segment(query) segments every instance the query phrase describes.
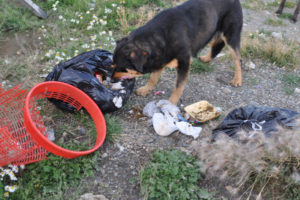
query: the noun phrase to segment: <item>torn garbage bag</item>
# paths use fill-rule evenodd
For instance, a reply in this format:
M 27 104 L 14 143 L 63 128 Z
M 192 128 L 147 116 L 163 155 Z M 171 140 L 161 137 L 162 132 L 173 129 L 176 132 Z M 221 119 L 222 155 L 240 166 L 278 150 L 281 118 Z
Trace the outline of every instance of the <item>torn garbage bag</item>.
M 92 98 L 99 107 L 103 113 L 115 111 L 123 106 L 133 90 L 135 79 L 118 80 L 113 78 L 114 70 L 112 66 L 112 55 L 109 51 L 98 49 L 83 53 L 67 61 L 60 63 L 54 67 L 51 73 L 46 77 L 46 81 L 58 81 L 70 84 L 80 89 Z M 64 110 L 75 111 L 75 108 L 66 103 L 58 100 L 50 99 L 53 103 Z
M 250 132 L 253 131 L 262 131 L 266 136 L 270 136 L 274 132 L 278 132 L 278 126 L 285 128 L 297 128 L 297 120 L 300 119 L 300 114 L 294 111 L 288 109 L 267 107 L 265 106 L 245 106 L 232 111 L 226 116 L 224 120 L 217 128 L 213 130 L 212 134 L 214 140 L 220 133 L 224 133 L 231 137 L 235 137 L 237 132 L 242 131 Z

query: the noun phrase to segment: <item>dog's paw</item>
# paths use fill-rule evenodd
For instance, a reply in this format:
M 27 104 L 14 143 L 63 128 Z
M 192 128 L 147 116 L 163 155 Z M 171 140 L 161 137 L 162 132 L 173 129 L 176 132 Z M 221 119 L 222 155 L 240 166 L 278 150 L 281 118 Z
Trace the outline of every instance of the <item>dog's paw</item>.
M 136 94 L 144 97 L 148 95 L 151 91 L 152 89 L 146 86 L 142 86 L 144 87 L 140 87 L 140 88 L 136 90 Z
M 236 87 L 242 86 L 242 80 L 243 79 L 239 78 L 234 77 L 234 78 L 231 82 L 232 85 Z
M 210 55 L 206 55 L 204 56 L 200 56 L 199 59 L 203 62 L 207 63 L 211 61 L 211 56 Z

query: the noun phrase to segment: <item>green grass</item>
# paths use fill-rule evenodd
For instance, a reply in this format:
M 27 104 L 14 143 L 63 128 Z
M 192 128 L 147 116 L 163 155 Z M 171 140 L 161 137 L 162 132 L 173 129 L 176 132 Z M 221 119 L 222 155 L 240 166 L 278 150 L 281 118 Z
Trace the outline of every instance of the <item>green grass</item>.
M 295 90 L 295 88 L 300 86 L 300 76 L 295 74 L 285 74 L 283 75 L 281 80 L 282 80 L 284 84 L 284 88 L 283 89 L 287 95 L 293 95 Z
M 269 7 L 279 7 L 281 1 L 280 0 L 276 0 L 272 2 L 268 2 L 267 5 Z M 294 8 L 295 7 L 295 3 L 290 1 L 286 1 L 285 6 L 287 8 Z
M 289 13 L 281 13 L 283 14 L 279 15 L 279 18 L 286 19 L 291 19 L 293 16 L 293 14 Z
M 200 73 L 209 72 L 213 71 L 213 65 L 212 67 L 209 63 L 205 63 L 200 60 L 201 59 L 194 59 L 192 64 L 191 67 L 191 72 L 194 73 Z
M 44 160 L 40 162 L 28 165 L 21 180 L 19 184 L 19 188 L 16 192 L 11 194 L 11 199 L 50 199 L 74 199 L 71 197 L 65 197 L 64 195 L 70 187 L 76 187 L 79 183 L 82 178 L 87 177 L 93 177 L 96 166 L 96 161 L 99 154 L 97 151 L 96 153 L 82 157 L 76 158 L 71 160 L 60 157 L 53 155 L 49 155 L 48 160 Z
M 213 199 L 213 194 L 203 189 L 198 186 L 198 181 L 201 181 L 200 168 L 196 160 L 193 156 L 187 155 L 183 152 L 175 150 L 169 151 L 155 151 L 148 164 L 141 169 L 139 173 L 140 180 L 141 184 L 141 191 L 145 199 L 152 200 L 150 199 L 161 200 L 196 200 Z
M 158 6 L 163 6 L 165 5 L 164 1 L 160 0 L 126 0 L 125 6 L 130 8 L 134 7 L 138 7 L 142 6 L 146 4 L 154 4 Z
M 24 8 L 18 7 L 11 3 L 10 1 L 0 0 L 0 36 L 6 31 L 22 31 L 30 29 L 36 28 L 41 25 L 43 21 L 32 15 L 32 14 L 28 9 Z
M 275 20 L 271 18 L 267 18 L 265 22 L 265 24 L 271 25 L 274 26 L 280 26 L 284 25 L 282 20 L 279 19 Z

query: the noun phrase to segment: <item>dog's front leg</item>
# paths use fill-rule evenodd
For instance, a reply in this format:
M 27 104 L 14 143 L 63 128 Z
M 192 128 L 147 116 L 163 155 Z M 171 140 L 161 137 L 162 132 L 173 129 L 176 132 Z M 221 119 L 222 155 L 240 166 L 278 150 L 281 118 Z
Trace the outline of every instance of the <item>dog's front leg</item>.
M 169 101 L 175 105 L 179 102 L 178 101 L 180 98 L 184 89 L 185 83 L 187 79 L 192 59 L 189 55 L 189 57 L 181 59 L 178 58 L 177 77 L 177 79 L 171 96 L 169 99 Z
M 164 68 L 163 68 L 159 70 L 151 73 L 150 78 L 146 85 L 141 87 L 139 89 L 138 88 L 136 92 L 139 96 L 140 95 L 144 97 L 148 95 L 153 89 L 157 83 L 160 77 L 162 72 L 163 72 Z

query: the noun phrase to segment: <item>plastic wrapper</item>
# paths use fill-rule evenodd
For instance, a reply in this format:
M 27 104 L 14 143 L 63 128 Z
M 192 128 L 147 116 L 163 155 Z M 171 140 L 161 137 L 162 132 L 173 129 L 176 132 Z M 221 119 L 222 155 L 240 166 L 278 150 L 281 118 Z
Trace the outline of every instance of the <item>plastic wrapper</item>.
M 235 137 L 237 132 L 242 131 L 250 132 L 257 131 L 262 131 L 267 137 L 271 136 L 272 132 L 277 132 L 279 127 L 293 129 L 299 128 L 298 120 L 300 120 L 300 114 L 292 110 L 280 108 L 275 108 L 263 106 L 245 106 L 247 107 L 242 107 L 234 110 L 229 113 L 225 118 L 222 123 L 213 130 L 212 134 L 214 140 L 220 133 L 224 133 L 231 137 Z
M 131 94 L 132 93 L 135 81 L 134 79 L 129 79 L 121 80 L 113 78 L 114 71 L 112 59 L 112 55 L 109 51 L 98 49 L 83 53 L 67 61 L 60 63 L 54 67 L 51 73 L 46 77 L 46 81 L 58 81 L 70 84 L 80 89 L 92 98 L 99 107 L 103 113 L 116 111 L 124 105 Z M 63 109 L 69 111 L 74 111 L 75 108 L 66 103 L 58 100 L 50 99 L 54 104 Z

